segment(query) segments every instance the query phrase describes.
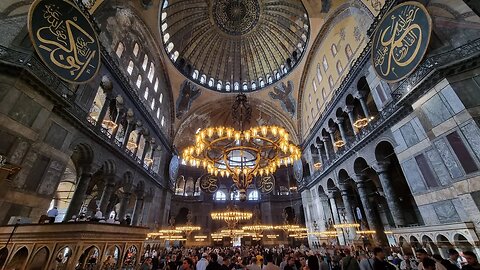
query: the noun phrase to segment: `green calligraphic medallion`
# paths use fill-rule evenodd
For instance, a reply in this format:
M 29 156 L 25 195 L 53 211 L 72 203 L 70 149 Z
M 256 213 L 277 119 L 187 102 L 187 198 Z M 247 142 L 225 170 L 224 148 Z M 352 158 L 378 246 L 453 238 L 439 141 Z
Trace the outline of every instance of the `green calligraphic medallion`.
M 424 6 L 417 2 L 405 2 L 395 7 L 388 13 L 384 16 L 377 29 L 374 36 L 372 46 L 372 63 L 378 76 L 384 80 L 390 82 L 395 82 L 404 78 L 414 71 L 422 60 L 428 48 L 432 27 L 432 21 L 430 16 Z
M 30 38 L 37 53 L 46 66 L 54 73 L 62 79 L 71 83 L 85 83 L 92 79 L 98 71 L 100 66 L 100 48 L 98 39 L 95 31 L 89 21 L 78 7 L 72 2 L 65 0 L 36 0 L 30 7 L 28 18 L 28 27 Z

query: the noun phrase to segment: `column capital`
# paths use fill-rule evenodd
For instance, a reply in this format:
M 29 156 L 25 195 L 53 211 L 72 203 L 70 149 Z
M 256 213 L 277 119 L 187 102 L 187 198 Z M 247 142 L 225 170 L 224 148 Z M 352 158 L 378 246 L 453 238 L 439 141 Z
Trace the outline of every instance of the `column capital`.
M 367 96 L 367 92 L 365 91 L 357 91 L 353 96 L 358 99 L 363 99 Z
M 348 113 L 352 113 L 354 110 L 355 106 L 353 105 L 346 105 L 345 107 L 345 111 Z
M 326 130 L 329 134 L 333 134 L 336 130 L 335 128 L 331 127 L 327 128 Z
M 328 198 L 330 199 L 334 199 L 337 192 L 336 190 L 329 190 L 327 194 Z
M 355 183 L 356 181 L 357 187 L 359 183 L 365 183 L 367 179 L 367 178 L 366 174 L 362 173 L 357 173 L 359 174 L 355 174 L 356 179 Z
M 107 94 L 107 98 L 111 92 L 113 88 L 113 84 L 110 77 L 106 75 L 103 75 L 101 79 L 100 85 L 105 93 Z
M 330 140 L 330 136 L 322 136 L 322 141 L 325 143 L 329 141 Z
M 381 162 L 375 162 L 372 167 L 376 172 L 380 174 L 383 173 L 387 172 L 390 164 L 390 162 L 383 161 Z
M 344 122 L 345 118 L 343 117 L 336 117 L 334 120 L 335 123 L 339 125 Z

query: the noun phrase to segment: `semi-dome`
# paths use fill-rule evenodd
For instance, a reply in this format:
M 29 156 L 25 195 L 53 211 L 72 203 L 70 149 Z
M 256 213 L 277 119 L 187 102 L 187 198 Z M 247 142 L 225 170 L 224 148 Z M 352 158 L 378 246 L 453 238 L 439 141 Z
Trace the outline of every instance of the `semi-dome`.
M 305 51 L 309 35 L 309 22 L 307 13 L 301 1 L 289 0 L 283 1 L 261 0 L 164 0 L 161 8 L 160 25 L 164 47 L 172 62 L 179 71 L 187 77 L 206 88 L 221 92 L 241 91 L 246 92 L 258 90 L 279 80 L 287 75 L 297 65 Z

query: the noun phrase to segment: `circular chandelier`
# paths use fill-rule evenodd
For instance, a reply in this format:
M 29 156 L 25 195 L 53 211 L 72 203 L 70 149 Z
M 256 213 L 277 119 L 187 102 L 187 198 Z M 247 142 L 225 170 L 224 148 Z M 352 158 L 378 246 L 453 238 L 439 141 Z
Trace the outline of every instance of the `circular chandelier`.
M 214 220 L 218 220 L 226 222 L 229 229 L 231 230 L 235 228 L 237 224 L 241 221 L 244 221 L 252 219 L 253 215 L 253 213 L 249 211 L 242 211 L 236 208 L 236 206 L 232 207 L 233 206 L 227 206 L 226 210 L 221 211 L 211 212 L 211 218 Z
M 246 201 L 246 189 L 252 182 L 254 177 L 258 175 L 262 176 L 272 174 L 282 165 L 286 166 L 301 158 L 301 152 L 299 147 L 290 141 L 290 135 L 284 128 L 273 125 L 264 125 L 244 129 L 245 123 L 250 121 L 251 115 L 251 109 L 248 103 L 246 95 L 239 93 L 232 107 L 232 117 L 239 125 L 240 129 L 222 126 L 208 128 L 199 130 L 195 136 L 195 144 L 187 147 L 183 150 L 182 158 L 189 166 L 202 167 L 210 174 L 217 176 L 227 177 L 231 176 L 240 193 L 240 201 Z

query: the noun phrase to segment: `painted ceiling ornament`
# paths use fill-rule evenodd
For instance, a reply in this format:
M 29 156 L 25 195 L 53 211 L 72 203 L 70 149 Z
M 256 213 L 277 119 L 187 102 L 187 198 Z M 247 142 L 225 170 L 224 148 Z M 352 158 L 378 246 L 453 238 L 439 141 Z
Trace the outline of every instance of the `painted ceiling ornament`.
M 389 82 L 396 82 L 405 78 L 414 71 L 421 62 L 428 48 L 432 29 L 432 20 L 427 10 L 421 3 L 412 1 L 400 4 L 395 7 L 385 15 L 377 28 L 372 41 L 372 64 L 377 75 L 382 79 Z
M 203 175 L 200 178 L 200 187 L 203 192 L 211 194 L 215 193 L 217 191 L 219 187 L 218 182 L 218 177 L 215 176 L 211 174 L 208 173 Z
M 291 115 L 294 116 L 296 111 L 296 104 L 295 100 L 293 96 L 294 88 L 293 81 L 288 81 L 288 85 L 286 85 L 284 81 L 278 84 L 274 87 L 273 91 L 269 92 L 269 96 L 273 99 L 279 100 L 283 109 Z
M 332 0 L 322 0 L 322 4 L 321 13 L 328 13 L 330 10 L 332 2 Z
M 164 48 L 170 60 L 177 70 L 193 82 L 205 88 L 220 92 L 249 92 L 256 91 L 271 85 L 288 75 L 299 63 L 306 50 L 310 33 L 310 28 L 308 15 L 302 1 L 294 0 L 275 1 L 261 0 L 163 0 L 161 5 L 160 28 Z
M 188 80 L 185 80 L 180 87 L 179 97 L 178 98 L 176 104 L 176 119 L 180 119 L 190 110 L 192 102 L 201 95 L 201 90 L 194 84 Z

